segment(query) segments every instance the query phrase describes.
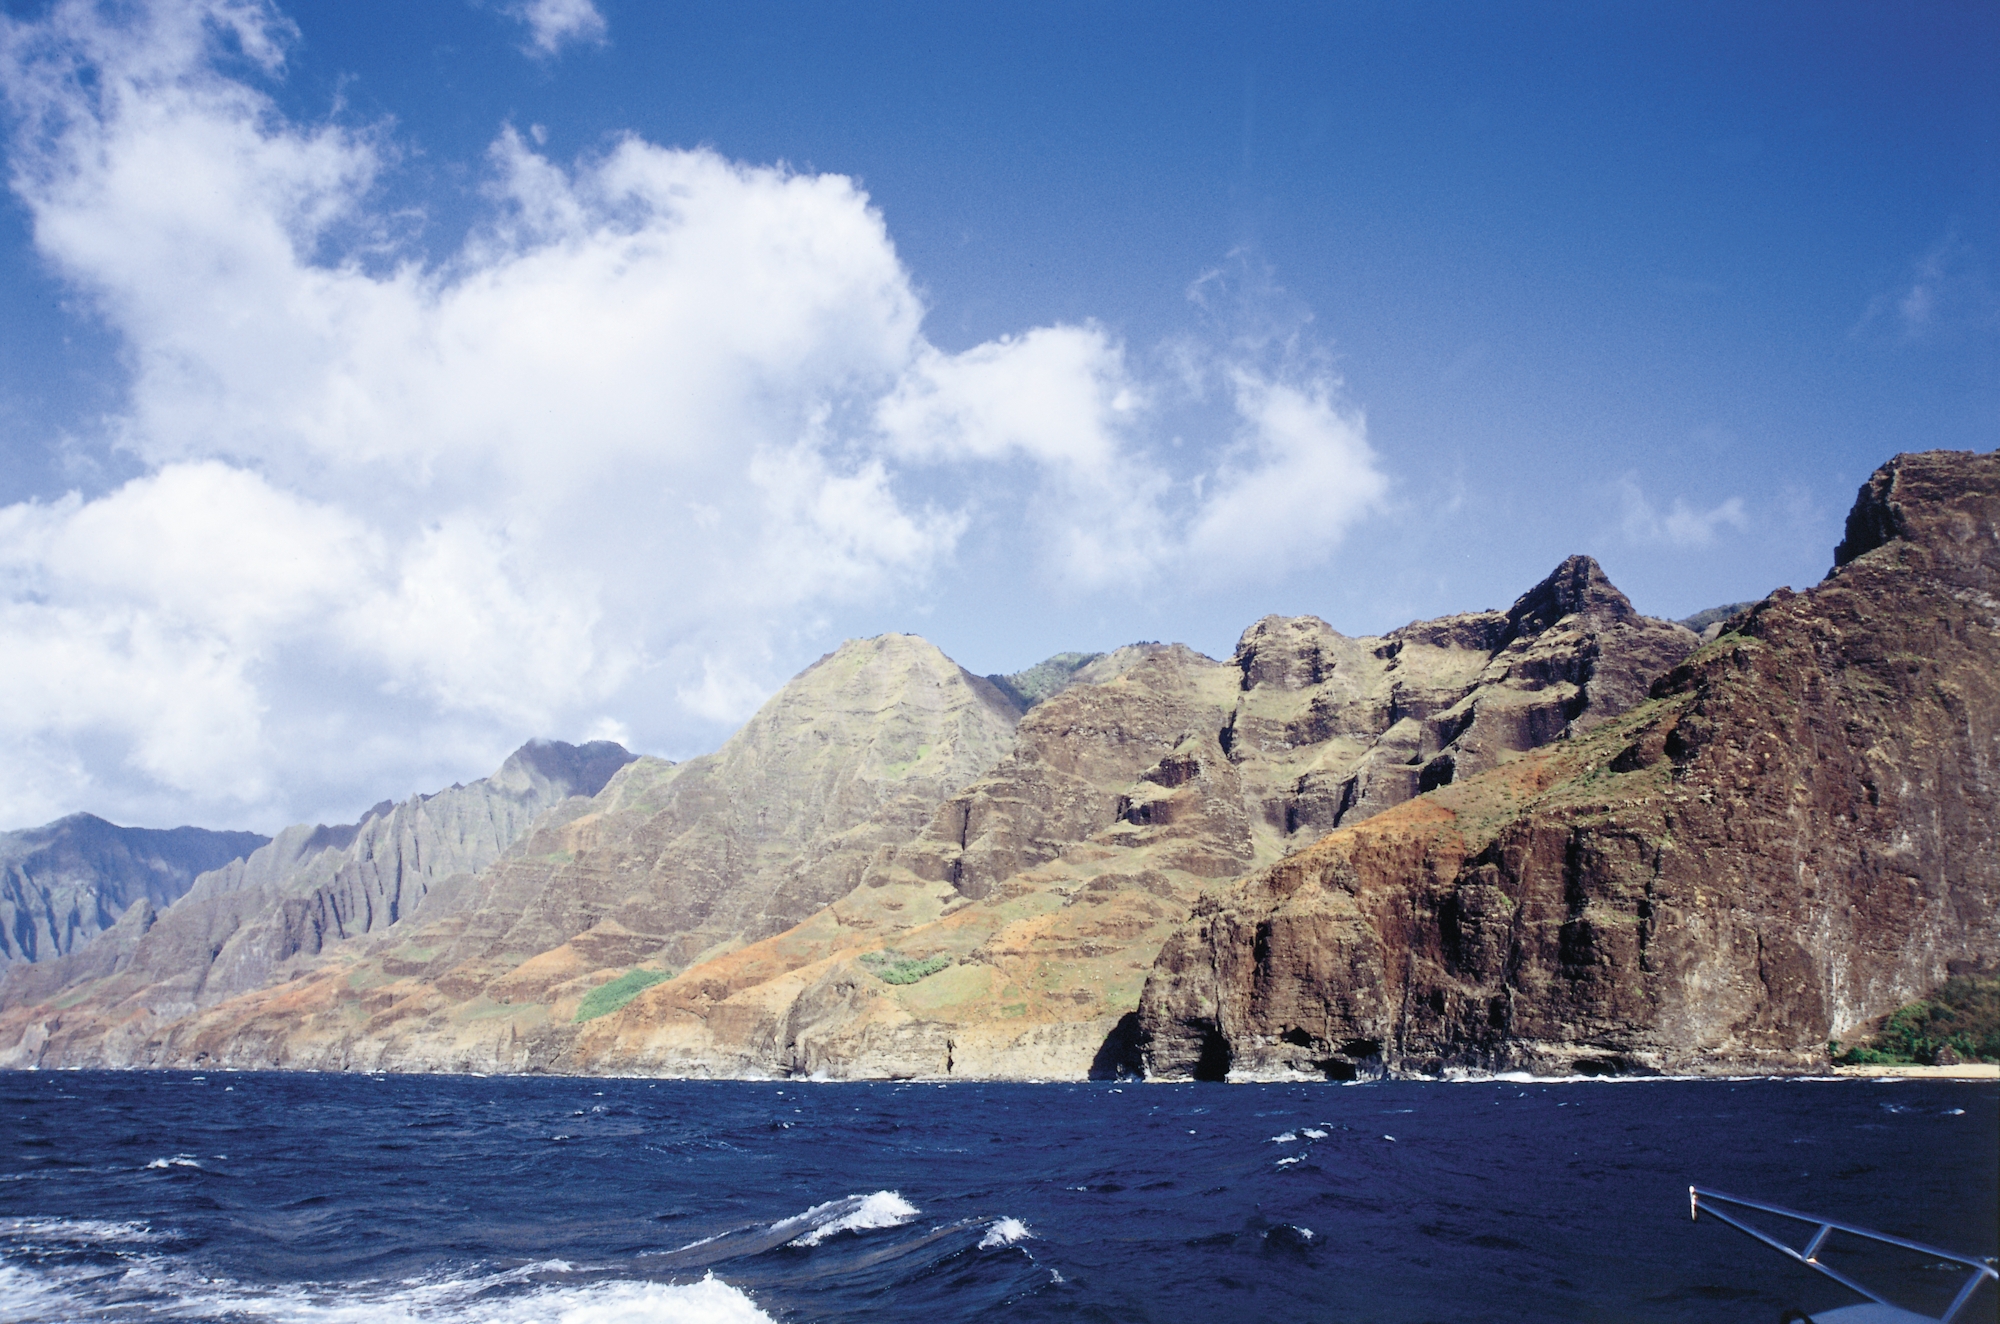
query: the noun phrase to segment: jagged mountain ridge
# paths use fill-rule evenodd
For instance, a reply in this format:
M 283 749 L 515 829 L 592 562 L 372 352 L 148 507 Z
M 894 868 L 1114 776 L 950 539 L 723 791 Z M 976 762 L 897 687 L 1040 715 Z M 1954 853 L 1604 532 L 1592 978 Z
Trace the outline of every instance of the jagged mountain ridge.
M 0 833 L 0 970 L 11 963 L 53 960 L 80 950 L 138 902 L 161 908 L 180 898 L 201 874 L 228 864 L 270 842 L 263 834 L 184 827 L 163 830 L 122 827 L 87 813 L 76 813 L 36 828 Z
M 490 1069 L 499 1052 L 540 1052 L 589 989 L 638 962 L 677 963 L 784 928 L 849 888 L 880 847 L 915 835 L 940 799 L 996 760 L 1010 745 L 1019 710 L 1002 694 L 915 636 L 891 635 L 846 644 L 800 674 L 716 753 L 675 765 L 643 758 L 620 770 L 595 798 L 551 813 L 492 869 L 440 888 L 422 912 L 368 943 L 331 953 L 323 968 L 184 1018 L 145 1042 L 146 1060 L 280 1060 L 289 1065 L 396 1066 L 412 1069 Z M 89 1055 L 103 1050 L 86 1038 L 63 1050 Z
M 72 1011 L 35 1050 L 43 1058 L 509 1069 L 651 1061 L 735 1072 L 816 1069 L 871 1023 L 792 987 L 827 951 L 947 936 L 1003 995 L 1017 976 L 1037 988 L 1021 1007 L 1043 1028 L 972 1050 L 966 1068 L 993 1074 L 1051 1063 L 1080 1072 L 1138 1000 L 1136 978 L 1202 886 L 1312 839 L 1324 814 L 1362 816 L 1420 791 L 1424 776 L 1444 777 L 1599 720 L 1627 698 L 1630 676 L 1685 653 L 1693 636 L 1637 615 L 1588 559 L 1573 559 L 1507 611 L 1416 624 L 1383 640 L 1346 640 L 1315 619 L 1259 621 L 1225 663 L 1173 646 L 1137 645 L 1095 659 L 1071 659 L 1024 722 L 1008 696 L 907 635 L 848 644 L 806 672 L 718 754 L 677 766 L 641 759 L 620 770 L 591 804 L 566 804 L 481 875 L 440 884 L 418 914 L 303 968 L 304 944 L 277 942 L 287 979 L 273 983 L 278 963 L 220 962 L 242 978 L 205 984 L 181 1012 L 117 1042 Z M 702 1003 L 700 1044 L 625 1043 L 634 1011 L 579 1030 L 565 1022 L 588 989 L 637 966 L 682 970 L 647 1007 Z M 886 1057 L 863 1046 L 838 1070 L 923 1071 L 940 1039 L 948 1058 L 958 1012 L 946 1008 Z M 1043 997 L 1080 943 L 1121 973 L 1063 1007 Z M 298 908 L 268 907 L 236 929 L 296 935 Z M 922 997 L 967 984 L 964 970 L 917 990 Z M 750 1009 L 727 1003 L 747 980 Z
M 1272 860 L 1319 836 L 1321 817 L 1364 817 L 1419 793 L 1426 773 L 1447 782 L 1459 767 L 1478 769 L 1605 720 L 1644 693 L 1645 678 L 1684 656 L 1697 640 L 1681 627 L 1640 616 L 1588 558 L 1571 558 L 1509 609 L 1420 622 L 1380 639 L 1346 639 L 1317 618 L 1266 618 L 1247 629 L 1231 659 L 1219 662 L 1179 646 L 1145 646 L 1137 663 L 1104 683 L 1071 685 L 1024 716 L 1012 756 L 942 806 L 920 839 L 889 854 L 852 893 L 789 933 L 687 972 L 587 1029 L 561 1066 L 614 1062 L 668 1073 L 885 1075 L 1076 1076 L 1115 1059 L 1152 957 L 1207 884 Z M 858 958 L 881 947 L 952 958 L 953 968 L 905 988 L 885 984 Z
M 17 1062 L 716 1074 L 1071 1076 L 1135 1065 L 1144 1050 L 1163 1073 L 1190 1071 L 1226 1032 L 1159 1033 L 1148 998 L 1204 891 L 1271 865 L 1318 858 L 1317 839 L 1387 843 L 1381 897 L 1423 897 L 1407 872 L 1445 868 L 1421 829 L 1439 816 L 1493 827 L 1665 701 L 1650 686 L 1698 645 L 1687 629 L 1638 615 L 1588 558 L 1572 558 L 1505 611 L 1467 613 L 1356 641 L 1309 617 L 1257 621 L 1225 662 L 1177 646 L 1141 645 L 982 682 L 907 635 L 853 642 L 808 670 L 721 752 L 677 766 L 641 759 L 618 771 L 594 800 L 565 802 L 491 868 L 445 882 L 392 926 L 293 960 L 285 975 L 118 1039 L 90 1026 L 91 1002 L 0 1013 L 0 1042 Z M 1265 1061 L 1246 1048 L 1238 1070 L 1366 1070 L 1365 1038 L 1333 1040 L 1287 1024 Z M 579 1025 L 583 996 L 634 970 L 666 981 Z M 909 723 L 958 732 L 943 763 Z M 1542 985 L 1589 992 L 1587 977 L 1557 962 Z M 1645 1053 L 1605 1054 L 1583 1059 L 1645 1067 Z M 1469 894 L 1459 918 L 1474 929 L 1483 894 Z M 1552 1044 L 1590 1029 L 1556 1019 Z M 1438 1062 L 1398 1047 L 1405 1068 Z M 892 984 L 885 970 L 932 971 Z
M 1992 962 L 2000 941 L 2000 454 L 1930 453 L 1895 457 L 1862 488 L 1828 578 L 1803 594 L 1779 590 L 1654 684 L 1647 701 L 1582 739 L 1555 746 L 1348 830 L 1206 899 L 1160 953 L 1142 999 L 1140 1032 L 1149 1072 L 1170 1076 L 1309 1076 L 1463 1068 L 1568 1071 L 1810 1069 L 1824 1066 L 1828 1039 L 1916 997 L 1958 966 Z
M 375 807 L 354 825 L 293 825 L 251 853 L 197 877 L 183 895 L 162 910 L 141 898 L 91 946 L 54 962 L 10 969 L 0 986 L 0 1007 L 15 1009 L 83 992 L 65 1023 L 55 1027 L 115 1062 L 125 1050 L 101 1047 L 112 1042 L 143 1046 L 163 1023 L 273 981 L 295 964 L 340 942 L 388 927 L 420 907 L 433 887 L 491 865 L 544 812 L 579 794 L 591 795 L 634 756 L 610 741 L 580 746 L 534 740 L 515 752 L 491 778 Z

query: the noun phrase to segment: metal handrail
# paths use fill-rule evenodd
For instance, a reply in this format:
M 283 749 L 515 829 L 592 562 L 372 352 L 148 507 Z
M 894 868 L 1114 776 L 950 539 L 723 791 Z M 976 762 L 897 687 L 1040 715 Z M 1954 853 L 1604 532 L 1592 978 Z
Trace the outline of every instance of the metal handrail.
M 1837 1231 L 1931 1256 L 1970 1268 L 1971 1274 L 1937 1324 L 1948 1324 L 1987 1278 L 2000 1280 L 2000 1274 L 1990 1261 L 1968 1257 L 1920 1243 L 1763 1202 L 1754 1201 L 1691 1185 L 1689 1189 L 1691 1219 L 1697 1221 L 1704 1208 L 1714 1217 L 1876 1303 L 1895 1309 L 1902 1308 L 1817 1260 L 1816 1255 L 1831 1233 Z M 1718 1201 L 1814 1225 L 1816 1230 L 1802 1252 L 1715 1207 Z

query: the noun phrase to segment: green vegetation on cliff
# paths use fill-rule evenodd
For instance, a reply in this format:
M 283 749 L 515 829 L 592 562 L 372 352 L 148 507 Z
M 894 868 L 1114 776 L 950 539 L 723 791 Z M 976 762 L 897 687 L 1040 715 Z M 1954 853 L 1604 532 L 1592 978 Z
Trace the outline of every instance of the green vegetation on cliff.
M 1834 1059 L 1842 1064 L 1865 1065 L 1913 1063 L 1948 1065 L 1954 1060 L 2000 1062 L 2000 977 L 1959 976 L 1949 979 L 1926 999 L 1901 1006 L 1866 1043 L 1837 1052 Z
M 948 967 L 952 959 L 944 953 L 921 959 L 907 958 L 896 952 L 887 949 L 867 953 L 861 959 L 864 965 L 886 983 L 893 985 L 906 985 L 913 984 Z
M 1078 672 L 1105 654 L 1092 652 L 1065 652 L 1057 654 L 1021 671 L 1004 675 L 988 675 L 987 679 L 1026 710 L 1070 686 Z
M 619 1010 L 648 988 L 672 978 L 672 971 L 646 969 L 633 969 L 592 990 L 582 999 L 575 1017 L 576 1022 L 581 1023 Z

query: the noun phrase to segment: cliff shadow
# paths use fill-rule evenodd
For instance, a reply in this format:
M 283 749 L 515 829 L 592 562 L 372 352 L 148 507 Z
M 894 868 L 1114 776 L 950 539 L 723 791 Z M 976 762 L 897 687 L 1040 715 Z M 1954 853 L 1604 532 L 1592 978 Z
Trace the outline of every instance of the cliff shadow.
M 1096 1052 L 1088 1071 L 1088 1079 L 1095 1081 L 1140 1078 L 1143 1074 L 1139 1035 L 1139 1018 L 1137 1011 L 1124 1014 L 1108 1034 Z

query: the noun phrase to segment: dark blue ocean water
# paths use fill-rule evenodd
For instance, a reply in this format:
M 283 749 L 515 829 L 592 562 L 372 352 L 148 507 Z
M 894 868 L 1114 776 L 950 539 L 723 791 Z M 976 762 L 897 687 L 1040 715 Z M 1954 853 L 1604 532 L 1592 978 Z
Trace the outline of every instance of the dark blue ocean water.
M 1855 1299 L 1719 1224 L 1689 1222 L 1686 1187 L 1694 1181 L 1978 1254 L 1994 1253 L 2000 1157 L 2000 1085 L 1923 1081 L 1389 1082 L 1357 1086 L 840 1084 L 164 1073 L 0 1073 L 0 1320 L 440 1321 L 1034 1320 L 1521 1321 L 1777 1321 L 1787 1307 L 1823 1308 Z M 1958 1278 L 1918 1262 L 1871 1262 L 1904 1293 L 1947 1297 Z M 1991 1288 L 1969 1318 L 1995 1318 Z

